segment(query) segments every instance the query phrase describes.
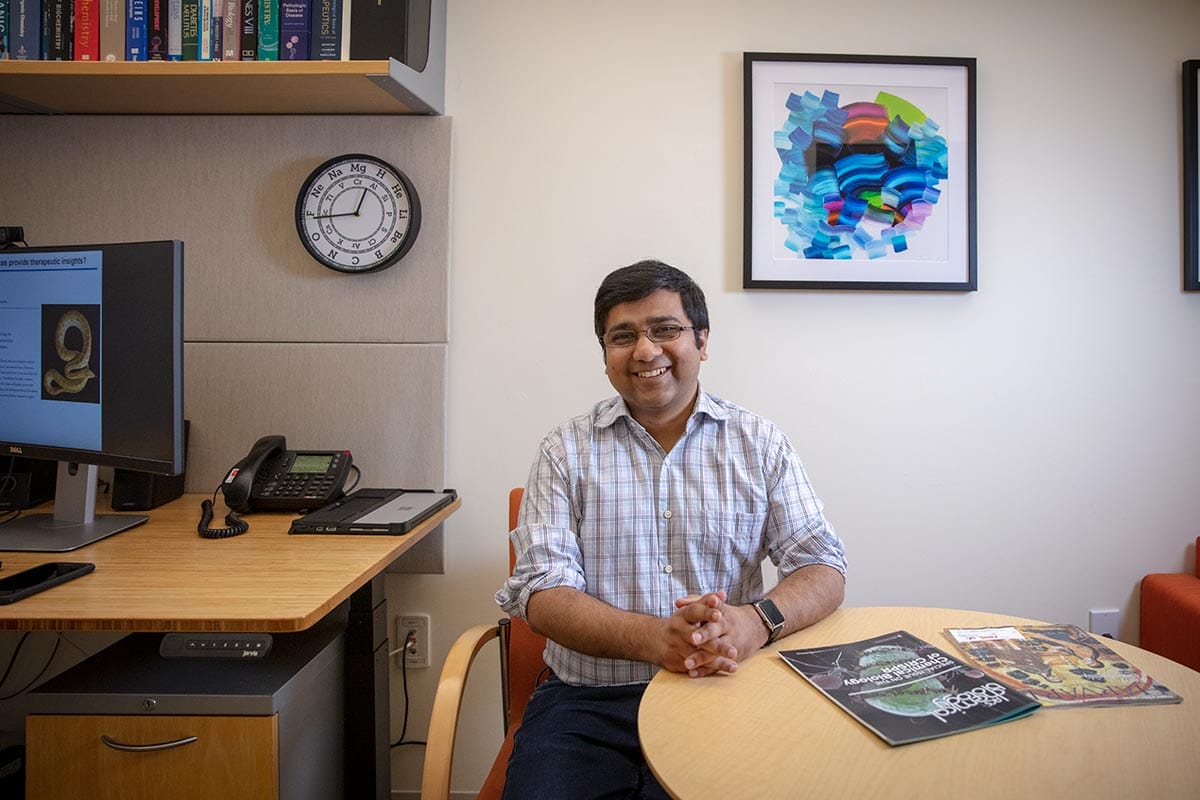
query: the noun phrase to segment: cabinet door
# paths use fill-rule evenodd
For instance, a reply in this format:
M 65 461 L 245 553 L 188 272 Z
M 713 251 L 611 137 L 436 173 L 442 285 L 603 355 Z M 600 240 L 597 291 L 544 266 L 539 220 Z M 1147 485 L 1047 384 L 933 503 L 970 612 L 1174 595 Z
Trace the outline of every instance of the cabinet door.
M 74 798 L 93 800 L 139 800 L 143 798 L 182 800 L 275 800 L 278 794 L 277 717 L 187 717 L 31 715 L 27 719 L 27 799 L 32 800 L 56 800 Z M 194 736 L 196 741 L 165 749 L 133 752 L 114 749 L 102 741 L 101 736 L 125 745 L 142 745 L 171 742 Z

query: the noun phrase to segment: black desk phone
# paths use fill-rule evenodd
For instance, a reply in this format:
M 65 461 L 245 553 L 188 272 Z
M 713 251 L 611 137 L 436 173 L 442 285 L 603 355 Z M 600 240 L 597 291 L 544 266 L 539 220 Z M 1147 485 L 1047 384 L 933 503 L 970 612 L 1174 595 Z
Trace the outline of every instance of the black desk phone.
M 205 499 L 201 504 L 202 514 L 197 529 L 201 537 L 213 539 L 227 538 L 245 533 L 249 527 L 239 514 L 257 511 L 296 511 L 317 509 L 342 498 L 344 485 L 352 464 L 351 451 L 288 451 L 284 436 L 273 435 L 260 438 L 245 457 L 230 469 L 219 487 L 230 510 L 225 518 L 226 528 L 212 528 L 213 501 Z
M 351 468 L 352 458 L 350 451 L 301 451 L 287 450 L 284 436 L 266 436 L 256 442 L 246 457 L 230 469 L 222 484 L 226 505 L 240 513 L 259 511 L 295 511 L 320 508 L 342 497 L 344 484 Z

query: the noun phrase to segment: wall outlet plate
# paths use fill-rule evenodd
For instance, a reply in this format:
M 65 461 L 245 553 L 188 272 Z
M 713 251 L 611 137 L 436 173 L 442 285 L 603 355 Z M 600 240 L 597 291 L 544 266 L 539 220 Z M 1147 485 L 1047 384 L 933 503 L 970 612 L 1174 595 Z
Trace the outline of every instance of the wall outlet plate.
M 409 668 L 427 668 L 430 664 L 430 615 L 425 613 L 398 615 L 396 625 L 396 647 L 400 652 L 400 657 L 404 659 L 404 667 Z M 413 646 L 410 648 L 407 643 L 410 631 L 414 638 Z
M 1100 636 L 1117 639 L 1119 631 L 1120 619 L 1120 611 L 1116 609 L 1091 609 L 1089 613 L 1089 631 Z

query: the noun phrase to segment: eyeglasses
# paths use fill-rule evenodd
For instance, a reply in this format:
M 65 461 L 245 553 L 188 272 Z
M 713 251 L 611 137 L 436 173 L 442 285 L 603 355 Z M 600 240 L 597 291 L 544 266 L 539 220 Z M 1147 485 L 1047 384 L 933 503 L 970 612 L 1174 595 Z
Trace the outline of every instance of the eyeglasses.
M 685 326 L 673 324 L 658 324 L 642 330 L 626 329 L 619 329 L 611 331 L 600 337 L 601 343 L 607 347 L 614 348 L 623 348 L 630 347 L 636 344 L 640 334 L 644 334 L 649 341 L 656 343 L 664 343 L 677 340 L 684 331 L 695 330 L 694 326 Z

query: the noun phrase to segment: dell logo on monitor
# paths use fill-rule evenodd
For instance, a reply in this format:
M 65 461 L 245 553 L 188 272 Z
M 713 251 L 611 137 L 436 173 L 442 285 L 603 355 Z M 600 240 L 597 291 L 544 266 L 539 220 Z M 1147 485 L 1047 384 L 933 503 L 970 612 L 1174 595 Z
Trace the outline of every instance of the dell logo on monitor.
M 9 450 L 11 454 L 19 455 L 23 454 L 23 450 L 19 447 L 15 446 L 9 446 Z

